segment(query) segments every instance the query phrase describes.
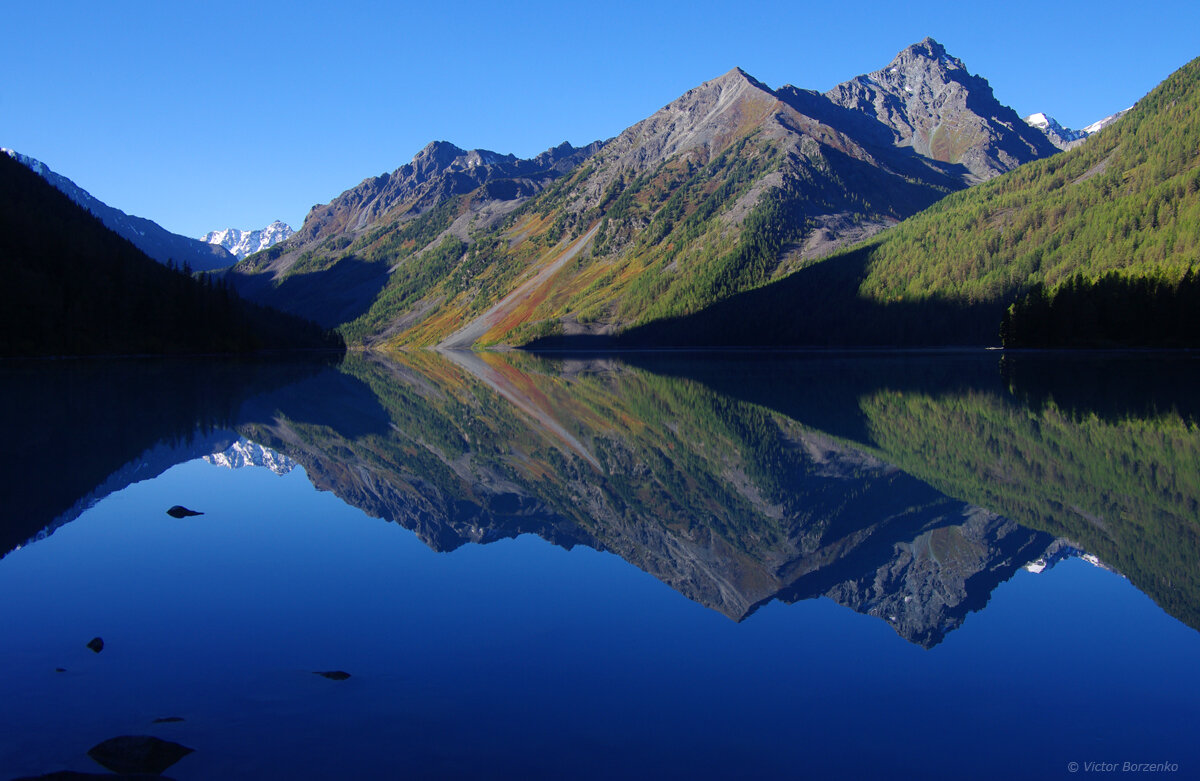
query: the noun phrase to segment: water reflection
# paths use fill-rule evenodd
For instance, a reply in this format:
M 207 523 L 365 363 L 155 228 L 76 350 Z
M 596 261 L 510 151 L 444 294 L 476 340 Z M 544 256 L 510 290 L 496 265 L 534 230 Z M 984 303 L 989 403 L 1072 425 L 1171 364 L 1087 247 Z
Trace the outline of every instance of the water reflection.
M 654 356 L 542 359 L 526 355 L 417 353 L 396 359 L 350 354 L 340 366 L 173 367 L 145 364 L 8 374 L 9 409 L 37 411 L 9 422 L 26 448 L 4 472 L 27 502 L 5 522 L 5 551 L 66 521 L 104 494 L 201 454 L 229 462 L 299 463 L 315 486 L 364 511 L 412 530 L 430 547 L 442 551 L 532 533 L 566 548 L 581 545 L 614 553 L 697 602 L 741 622 L 766 603 L 824 597 L 889 623 L 902 637 L 925 647 L 937 645 L 1021 566 L 1082 551 L 1117 569 L 1174 616 L 1199 627 L 1197 588 L 1200 440 L 1191 410 L 1196 373 L 1194 361 L 1135 358 L 1104 365 L 979 356 Z M 1097 389 L 1070 390 L 1070 378 L 1104 379 Z M 1136 383 L 1165 377 L 1148 396 Z M 1125 394 L 1122 376 L 1136 384 Z
M 93 359 L 58 361 L 12 361 L 0 366 L 0 427 L 11 441 L 0 453 L 0 484 L 4 485 L 5 511 L 0 520 L 0 555 L 77 518 L 79 514 L 100 499 L 136 481 L 152 478 L 172 465 L 225 449 L 237 438 L 231 427 L 254 411 L 240 409 L 247 400 L 328 369 L 332 358 L 315 356 L 310 359 L 246 360 L 212 359 Z

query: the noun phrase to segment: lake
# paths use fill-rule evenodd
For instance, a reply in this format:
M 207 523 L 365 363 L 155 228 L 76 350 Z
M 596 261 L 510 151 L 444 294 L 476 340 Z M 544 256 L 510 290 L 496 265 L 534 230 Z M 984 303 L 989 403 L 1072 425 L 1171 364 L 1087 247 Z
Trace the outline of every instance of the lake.
M 761 777 L 1058 778 L 1097 770 L 1091 763 L 1148 764 L 1174 777 L 1200 776 L 1200 632 L 1200 360 L 1191 354 L 809 353 L 629 353 L 620 356 L 421 352 L 390 358 L 367 354 L 312 361 L 141 360 L 12 362 L 0 366 L 6 431 L 0 553 L 0 779 L 103 770 L 88 749 L 117 736 L 152 736 L 193 750 L 163 771 L 174 779 Z M 203 514 L 173 518 L 175 505 Z

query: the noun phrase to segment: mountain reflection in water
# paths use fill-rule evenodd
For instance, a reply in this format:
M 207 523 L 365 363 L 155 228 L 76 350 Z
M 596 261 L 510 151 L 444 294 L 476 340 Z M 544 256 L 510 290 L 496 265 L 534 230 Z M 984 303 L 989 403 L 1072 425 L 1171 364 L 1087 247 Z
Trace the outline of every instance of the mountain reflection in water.
M 914 354 L 899 356 L 634 354 L 618 358 L 474 353 L 415 353 L 393 359 L 352 353 L 340 364 L 206 365 L 134 362 L 8 371 L 10 427 L 32 452 L 9 452 L 6 468 L 24 500 L 3 527 L 5 551 L 62 526 L 104 495 L 183 461 L 256 443 L 303 467 L 312 484 L 373 516 L 399 523 L 439 552 L 531 533 L 565 548 L 581 545 L 615 554 L 699 603 L 740 622 L 771 601 L 791 602 L 822 596 L 887 622 L 908 641 L 931 648 L 987 602 L 994 588 L 1030 562 L 1057 560 L 1066 551 L 1085 551 L 1123 574 L 1173 616 L 1199 627 L 1200 434 L 1195 424 L 1196 361 L 1183 357 L 1083 359 Z

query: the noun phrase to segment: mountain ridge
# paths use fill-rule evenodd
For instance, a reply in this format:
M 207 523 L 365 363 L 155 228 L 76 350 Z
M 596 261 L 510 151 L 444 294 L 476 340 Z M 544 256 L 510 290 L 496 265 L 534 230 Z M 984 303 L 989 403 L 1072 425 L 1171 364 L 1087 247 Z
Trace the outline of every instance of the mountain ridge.
M 235 265 L 230 278 L 250 298 L 312 316 L 362 344 L 432 345 L 466 329 L 478 337 L 473 345 L 518 344 L 552 333 L 612 333 L 659 318 L 681 315 L 795 270 L 914 214 L 947 194 L 1026 161 L 1058 152 L 1048 141 L 995 100 L 985 79 L 972 76 L 936 42 L 928 39 L 904 50 L 885 68 L 851 80 L 823 95 L 787 86 L 774 91 L 739 67 L 697 86 L 606 142 L 544 153 L 541 166 L 482 150 L 467 153 L 447 142 L 434 142 L 394 173 L 368 179 L 312 212 L 292 239 Z M 524 165 L 541 179 L 520 176 Z
M 196 271 L 208 271 L 230 267 L 238 260 L 223 248 L 171 232 L 151 220 L 126 213 L 99 200 L 68 178 L 55 172 L 41 161 L 4 147 L 0 152 L 29 168 L 84 209 L 96 216 L 111 230 L 129 241 L 150 257 L 162 264 L 172 263 L 181 267 L 185 265 Z
M 201 241 L 223 247 L 238 260 L 275 245 L 291 236 L 294 232 L 290 226 L 276 219 L 265 228 L 246 230 L 231 228 L 222 230 L 212 231 L 201 237 Z

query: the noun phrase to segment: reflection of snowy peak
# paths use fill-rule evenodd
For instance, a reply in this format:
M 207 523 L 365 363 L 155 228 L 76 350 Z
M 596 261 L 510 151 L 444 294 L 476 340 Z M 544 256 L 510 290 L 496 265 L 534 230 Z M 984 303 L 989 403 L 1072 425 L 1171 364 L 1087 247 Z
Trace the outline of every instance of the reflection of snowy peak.
M 290 237 L 295 232 L 286 224 L 277 220 L 264 229 L 244 231 L 232 228 L 208 233 L 200 240 L 223 247 L 240 260 L 252 254 L 268 248 Z
M 1066 540 L 1060 539 L 1054 542 L 1041 557 L 1025 565 L 1024 569 L 1035 574 L 1039 574 L 1051 569 L 1057 564 L 1069 558 L 1077 558 L 1101 569 L 1119 574 L 1119 572 L 1103 562 L 1093 554 L 1087 553 Z
M 287 474 L 296 466 L 296 462 L 284 455 L 240 437 L 237 441 L 224 450 L 203 457 L 207 463 L 232 469 L 254 466 L 265 467 L 279 475 Z

